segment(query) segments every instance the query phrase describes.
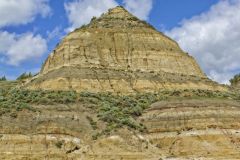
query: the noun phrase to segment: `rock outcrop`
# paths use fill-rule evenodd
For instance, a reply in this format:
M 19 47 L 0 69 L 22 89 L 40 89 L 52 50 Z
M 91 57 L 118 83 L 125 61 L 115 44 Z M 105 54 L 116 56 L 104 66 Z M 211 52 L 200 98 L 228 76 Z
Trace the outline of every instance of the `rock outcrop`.
M 66 36 L 63 40 L 54 50 L 47 59 L 44 64 L 39 75 L 26 84 L 26 88 L 34 89 L 69 90 L 99 92 L 103 91 L 124 93 L 157 91 L 160 89 L 180 89 L 193 88 L 215 90 L 224 90 L 225 88 L 208 79 L 197 64 L 193 57 L 182 51 L 176 42 L 156 30 L 150 25 L 145 22 L 140 20 L 121 7 L 117 7 L 102 15 L 100 18 L 93 18 L 89 24 L 77 29 Z
M 42 159 L 57 160 L 65 159 L 80 160 L 141 160 L 200 160 L 237 160 L 240 156 L 240 106 L 238 102 L 227 100 L 204 100 L 192 99 L 190 100 L 181 100 L 163 101 L 152 104 L 139 119 L 147 128 L 148 132 L 144 133 L 133 132 L 125 128 L 121 129 L 113 134 L 93 140 L 92 136 L 95 132 L 87 118 L 89 116 L 96 120 L 97 116 L 93 113 L 81 103 L 80 104 L 48 106 L 35 106 L 35 110 L 41 110 L 41 112 L 32 112 L 24 111 L 18 112 L 16 116 L 3 115 L 0 119 L 0 160 Z M 100 121 L 96 121 L 99 127 L 105 125 Z
M 230 100 L 221 100 L 203 99 L 201 100 L 191 99 L 189 100 L 180 100 L 164 101 L 153 104 L 145 113 L 141 119 L 148 129 L 149 133 L 146 138 L 161 150 L 166 155 L 183 159 L 192 158 L 201 159 L 239 159 L 240 155 L 240 120 L 239 122 L 240 107 L 239 102 L 235 102 Z

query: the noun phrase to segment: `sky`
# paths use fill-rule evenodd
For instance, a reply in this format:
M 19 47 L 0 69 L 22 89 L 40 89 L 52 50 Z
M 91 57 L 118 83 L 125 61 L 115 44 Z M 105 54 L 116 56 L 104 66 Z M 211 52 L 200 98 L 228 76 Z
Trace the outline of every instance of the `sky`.
M 121 5 L 137 17 L 150 23 L 158 30 L 164 33 L 178 42 L 182 49 L 194 57 L 208 77 L 220 83 L 228 84 L 232 76 L 240 72 L 240 0 L 158 0 L 0 0 L 0 77 L 5 75 L 8 79 L 12 80 L 19 76 L 22 72 L 28 72 L 37 73 L 50 53 L 65 35 L 84 24 L 87 24 L 93 16 L 99 16 L 110 8 Z

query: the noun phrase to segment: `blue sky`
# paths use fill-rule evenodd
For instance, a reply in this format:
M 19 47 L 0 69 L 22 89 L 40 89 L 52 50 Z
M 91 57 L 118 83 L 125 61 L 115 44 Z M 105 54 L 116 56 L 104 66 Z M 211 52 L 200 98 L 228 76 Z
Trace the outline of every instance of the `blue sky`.
M 0 76 L 6 75 L 8 79 L 13 79 L 24 72 L 38 72 L 42 64 L 49 54 L 64 36 L 70 31 L 89 21 L 92 16 L 97 16 L 108 9 L 117 5 L 122 5 L 141 19 L 148 21 L 156 28 L 178 41 L 181 47 L 195 57 L 206 74 L 211 78 L 222 83 L 227 83 L 232 76 L 240 71 L 240 64 L 238 63 L 240 56 L 240 32 L 238 26 L 240 29 L 240 0 L 202 0 L 200 1 L 192 0 L 100 0 L 12 0 L 11 4 L 8 0 L 0 0 Z

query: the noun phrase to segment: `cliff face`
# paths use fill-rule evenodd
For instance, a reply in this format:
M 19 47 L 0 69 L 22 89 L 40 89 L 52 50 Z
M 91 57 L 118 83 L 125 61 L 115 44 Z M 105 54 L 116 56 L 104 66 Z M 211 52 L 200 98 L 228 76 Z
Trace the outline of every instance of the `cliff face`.
M 223 90 L 224 88 L 210 81 L 204 74 L 194 59 L 180 49 L 177 43 L 156 30 L 151 26 L 145 22 L 141 21 L 121 7 L 117 7 L 102 15 L 99 19 L 93 18 L 89 24 L 78 29 L 66 36 L 50 55 L 43 66 L 39 76 L 26 85 L 31 89 L 43 89 L 66 90 L 73 89 L 79 91 L 84 91 L 84 90 L 96 92 L 103 91 L 130 93 L 137 91 L 156 91 L 160 89 L 183 88 L 194 88 L 219 90 Z
M 91 116 L 95 121 L 98 117 L 93 113 L 83 103 L 66 105 L 34 106 L 34 108 L 42 111 L 37 113 L 26 111 L 18 112 L 16 116 L 2 115 L 0 119 L 0 159 L 4 160 L 29 159 L 40 159 L 59 160 L 63 159 L 84 160 L 160 160 L 200 160 L 198 159 L 207 160 L 237 160 L 240 156 L 240 123 L 239 119 L 240 113 L 240 109 L 239 102 L 224 100 L 196 100 L 192 99 L 183 101 L 184 100 L 163 101 L 155 103 L 138 119 L 147 127 L 148 132 L 142 133 L 131 131 L 126 128 L 120 129 L 113 134 L 106 136 L 102 136 L 96 140 L 92 140 L 92 135 L 98 131 L 93 129 L 87 117 Z M 97 120 L 97 126 L 103 129 L 105 124 Z
M 146 136 L 154 145 L 159 147 L 165 154 L 184 159 L 187 157 L 194 157 L 197 159 L 212 159 L 239 159 L 240 155 L 240 136 L 239 131 L 240 127 L 239 114 L 239 102 L 236 102 L 228 100 L 214 100 L 208 99 L 196 100 L 192 99 L 181 101 L 177 100 L 169 101 L 164 101 L 153 104 L 150 109 L 146 110 L 141 119 L 147 127 L 149 132 Z
M 154 71 L 158 72 L 160 71 L 205 77 L 204 75 L 192 57 L 183 52 L 174 41 L 168 38 L 154 29 L 149 25 L 133 16 L 124 9 L 120 7 L 111 10 L 107 13 L 103 15 L 98 19 L 93 19 L 90 24 L 69 34 L 51 54 L 42 69 L 42 73 L 48 73 L 49 71 L 57 69 L 63 66 L 77 66 L 83 68 L 97 68 L 121 70 L 136 71 L 136 70 L 149 71 Z

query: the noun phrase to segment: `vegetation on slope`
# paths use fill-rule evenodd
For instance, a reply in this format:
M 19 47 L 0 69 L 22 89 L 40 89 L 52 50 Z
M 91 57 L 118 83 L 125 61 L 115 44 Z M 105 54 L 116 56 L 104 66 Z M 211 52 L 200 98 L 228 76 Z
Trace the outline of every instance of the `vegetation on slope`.
M 9 90 L 14 87 L 19 83 L 15 81 L 0 81 L 0 90 Z
M 231 85 L 233 85 L 233 86 L 240 82 L 240 74 L 235 75 L 231 80 L 230 78 Z
M 28 78 L 32 78 L 33 76 L 31 72 L 27 73 L 25 72 L 21 74 L 17 79 L 18 80 L 23 80 Z
M 136 120 L 139 115 L 140 117 L 144 110 L 148 108 L 151 104 L 158 101 L 165 100 L 173 98 L 218 98 L 225 99 L 229 98 L 234 99 L 240 99 L 239 95 L 231 93 L 227 93 L 214 91 L 202 90 L 192 90 L 170 91 L 161 91 L 158 93 L 139 93 L 132 95 L 115 95 L 111 93 L 94 93 L 84 92 L 78 93 L 74 91 L 47 91 L 39 90 L 33 91 L 22 89 L 12 88 L 8 88 L 0 87 L 0 115 L 14 113 L 23 110 L 27 110 L 35 112 L 34 105 L 51 105 L 62 104 L 79 103 L 83 104 L 94 112 L 98 115 L 98 119 L 106 123 L 106 128 L 102 130 L 102 132 L 94 136 L 94 139 L 103 134 L 108 134 L 112 131 L 125 126 L 131 129 L 143 132 L 145 128 L 141 123 Z M 92 126 L 95 131 L 97 129 L 97 125 L 90 116 L 87 118 Z
M 141 116 L 144 110 L 148 108 L 152 103 L 163 100 L 167 100 L 173 98 L 196 98 L 215 98 L 226 99 L 228 98 L 233 99 L 240 100 L 240 96 L 236 94 L 228 92 L 222 92 L 203 90 L 191 90 L 161 91 L 158 93 L 137 93 L 133 95 L 118 95 L 110 93 L 94 93 L 84 92 L 78 93 L 74 91 L 57 91 L 31 90 L 19 89 L 15 87 L 17 85 L 17 81 L 0 81 L 0 115 L 7 114 L 14 115 L 13 118 L 17 116 L 17 114 L 12 114 L 19 111 L 26 110 L 36 112 L 35 105 L 53 105 L 62 104 L 81 103 L 92 111 L 98 115 L 98 119 L 106 123 L 106 127 L 102 131 L 93 136 L 94 139 L 103 134 L 108 134 L 113 131 L 124 126 L 134 130 L 144 132 L 145 128 L 141 123 L 137 121 L 137 117 Z M 86 117 L 94 130 L 98 129 L 97 123 L 90 117 Z

